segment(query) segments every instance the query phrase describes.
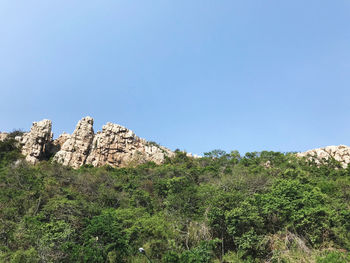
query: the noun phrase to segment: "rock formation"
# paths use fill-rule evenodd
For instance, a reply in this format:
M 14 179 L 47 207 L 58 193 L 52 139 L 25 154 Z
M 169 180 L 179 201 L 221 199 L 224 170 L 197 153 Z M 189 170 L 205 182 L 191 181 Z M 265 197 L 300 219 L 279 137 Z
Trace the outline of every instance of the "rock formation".
M 94 133 L 93 124 L 93 118 L 89 117 L 85 117 L 78 122 L 72 135 L 65 133 L 61 134 L 57 139 L 53 140 L 52 127 L 51 121 L 46 119 L 38 122 L 33 122 L 30 132 L 23 133 L 15 138 L 21 146 L 22 152 L 28 162 L 35 164 L 40 161 L 53 156 L 53 160 L 66 166 L 77 168 L 83 165 L 88 164 L 95 166 L 109 165 L 113 167 L 120 167 L 152 161 L 158 164 L 163 163 L 167 157 L 174 157 L 174 152 L 153 142 L 149 142 L 137 136 L 130 130 L 118 124 L 108 123 L 104 125 L 101 132 Z M 315 164 L 322 164 L 325 160 L 334 159 L 339 162 L 345 169 L 350 162 L 350 147 L 343 145 L 338 146 L 329 146 L 311 150 L 297 154 L 298 157 L 304 157 L 317 163 Z M 4 141 L 10 134 L 5 132 L 0 134 L 0 141 Z M 189 157 L 198 158 L 198 156 L 194 156 L 187 154 Z
M 130 130 L 117 124 L 109 123 L 103 126 L 102 132 L 98 132 L 95 136 L 92 145 L 90 153 L 86 161 L 87 164 L 91 164 L 94 166 L 108 165 L 113 166 L 124 166 L 133 162 L 138 163 L 146 161 L 153 161 L 158 164 L 163 162 L 166 155 L 170 157 L 173 153 L 164 147 L 152 144 L 138 137 Z
M 52 127 L 51 121 L 46 119 L 38 122 L 33 122 L 30 132 L 14 137 L 22 147 L 22 153 L 28 162 L 35 164 L 39 161 L 53 156 L 53 160 L 66 166 L 77 168 L 85 164 L 89 164 L 95 166 L 109 165 L 113 167 L 120 167 L 139 164 L 149 161 L 159 164 L 164 162 L 166 158 L 174 156 L 174 152 L 153 142 L 149 142 L 137 136 L 130 130 L 118 124 L 108 123 L 104 125 L 101 132 L 94 133 L 93 124 L 93 119 L 90 117 L 85 117 L 78 122 L 72 135 L 65 133 L 61 134 L 57 139 L 53 140 Z M 350 162 L 350 147 L 343 145 L 337 146 L 329 146 L 311 150 L 297 154 L 298 157 L 304 157 L 317 163 L 315 164 L 321 164 L 326 160 L 333 158 L 341 164 L 343 168 L 346 168 Z M 0 134 L 0 141 L 4 141 L 10 134 L 5 132 Z M 188 154 L 188 157 L 199 158 L 199 156 Z
M 327 147 L 310 150 L 302 153 L 298 153 L 297 156 L 301 157 L 305 157 L 316 162 L 316 164 L 321 164 L 323 160 L 328 160 L 331 158 L 333 158 L 341 164 L 343 168 L 346 168 L 350 162 L 350 147 L 344 145 L 341 145 L 337 146 L 327 146 Z
M 164 147 L 152 144 L 138 137 L 130 130 L 118 124 L 108 123 L 104 125 L 102 131 L 98 132 L 94 135 L 93 124 L 93 119 L 90 117 L 84 117 L 77 125 L 75 130 L 72 135 L 66 135 L 55 140 L 56 145 L 65 140 L 65 142 L 61 145 L 61 149 L 55 154 L 53 159 L 59 163 L 76 168 L 80 167 L 81 165 L 88 164 L 95 166 L 109 165 L 113 167 L 120 167 L 132 164 L 137 164 L 149 161 L 153 161 L 158 164 L 162 163 L 165 159 L 165 156 L 172 156 L 174 153 Z
M 0 141 L 4 141 L 8 136 L 8 133 L 0 133 Z
M 46 119 L 38 122 L 33 122 L 30 132 L 22 134 L 24 135 L 15 137 L 22 145 L 22 154 L 26 156 L 27 161 L 34 164 L 43 159 L 46 158 L 46 154 L 49 150 L 51 143 L 53 135 L 51 131 L 52 127 L 51 121 Z
M 57 139 L 53 140 L 51 149 L 51 153 L 54 154 L 58 152 L 62 147 L 65 142 L 69 139 L 71 135 L 67 133 L 64 133 L 60 135 Z
M 86 163 L 86 160 L 89 154 L 92 144 L 93 138 L 94 140 L 93 120 L 91 117 L 85 117 L 79 121 L 77 125 L 75 130 L 72 135 L 68 137 L 66 136 L 67 140 L 63 144 L 58 152 L 54 156 L 54 160 L 64 165 L 74 167 L 72 168 L 77 168 Z
M 171 157 L 175 153 L 166 148 L 145 140 L 138 137 L 130 130 L 118 124 L 108 123 L 102 127 L 104 128 L 95 135 L 93 127 L 93 119 L 90 117 L 84 117 L 78 123 L 72 135 L 64 133 L 54 140 L 52 140 L 51 121 L 47 120 L 43 120 L 39 122 L 34 122 L 30 132 L 25 133 L 21 136 L 17 136 L 16 139 L 22 146 L 22 154 L 26 156 L 27 161 L 34 164 L 41 160 L 46 159 L 53 155 L 53 160 L 66 166 L 77 168 L 85 164 L 89 164 L 96 166 L 109 165 L 115 167 L 120 167 L 152 161 L 158 164 L 164 162 L 166 156 Z M 0 133 L 0 141 L 6 140 L 8 133 Z

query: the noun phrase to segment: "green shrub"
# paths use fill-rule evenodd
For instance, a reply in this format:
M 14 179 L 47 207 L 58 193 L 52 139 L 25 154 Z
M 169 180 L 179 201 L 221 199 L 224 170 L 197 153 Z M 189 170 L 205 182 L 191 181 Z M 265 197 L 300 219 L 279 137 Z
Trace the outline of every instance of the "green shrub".
M 334 251 L 330 252 L 327 252 L 325 256 L 324 254 L 323 256 L 317 258 L 316 263 L 346 263 L 350 262 L 350 254 Z

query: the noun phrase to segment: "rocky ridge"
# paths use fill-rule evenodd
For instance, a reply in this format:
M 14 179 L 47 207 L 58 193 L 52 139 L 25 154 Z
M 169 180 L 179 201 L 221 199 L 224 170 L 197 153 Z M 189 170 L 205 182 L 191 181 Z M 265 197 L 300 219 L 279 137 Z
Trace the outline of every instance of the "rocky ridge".
M 66 166 L 77 168 L 83 165 L 88 164 L 95 166 L 109 165 L 113 167 L 120 167 L 152 161 L 158 164 L 164 162 L 166 157 L 170 157 L 174 155 L 172 151 L 162 146 L 147 141 L 137 136 L 130 130 L 118 124 L 108 123 L 104 125 L 101 132 L 94 133 L 93 124 L 93 118 L 89 117 L 85 117 L 79 121 L 72 135 L 64 133 L 53 141 L 52 124 L 50 120 L 43 120 L 38 122 L 34 122 L 30 131 L 14 138 L 22 145 L 22 154 L 26 156 L 27 161 L 34 164 L 53 155 L 53 160 Z M 8 133 L 0 133 L 0 140 L 4 140 L 8 137 Z
M 97 167 L 98 166 L 108 165 L 114 167 L 120 167 L 152 161 L 158 164 L 163 163 L 166 158 L 174 156 L 174 152 L 162 146 L 145 140 L 135 135 L 134 132 L 118 124 L 108 123 L 102 127 L 102 131 L 94 132 L 93 125 L 93 118 L 89 117 L 85 117 L 80 120 L 72 134 L 64 133 L 60 135 L 57 139 L 53 140 L 52 126 L 52 122 L 46 119 L 38 122 L 33 122 L 32 126 L 30 131 L 17 136 L 15 138 L 21 146 L 22 152 L 28 162 L 35 164 L 50 157 L 55 161 L 64 165 L 76 168 L 86 164 Z M 339 162 L 344 169 L 350 164 L 350 147 L 343 145 L 337 146 L 329 146 L 295 154 L 299 157 L 303 157 L 316 162 L 316 164 L 321 164 L 326 160 L 333 159 Z M 9 137 L 9 133 L 0 133 L 0 142 Z M 188 155 L 195 158 L 200 158 L 189 154 Z
M 328 160 L 333 158 L 341 164 L 343 168 L 347 168 L 347 167 L 350 162 L 350 147 L 349 147 L 345 145 L 340 145 L 338 146 L 329 146 L 321 148 L 315 149 L 300 153 L 296 153 L 298 157 L 304 157 L 309 159 L 315 161 L 316 164 L 321 164 L 324 160 Z

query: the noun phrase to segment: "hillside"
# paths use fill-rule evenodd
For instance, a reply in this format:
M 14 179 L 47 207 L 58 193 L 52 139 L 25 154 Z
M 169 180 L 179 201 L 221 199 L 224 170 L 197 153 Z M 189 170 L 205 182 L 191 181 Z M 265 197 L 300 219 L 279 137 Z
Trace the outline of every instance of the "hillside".
M 334 158 L 329 158 L 316 162 L 308 157 L 301 158 L 292 153 L 264 152 L 241 155 L 236 151 L 228 153 L 218 150 L 207 153 L 201 158 L 194 158 L 181 151 L 170 152 L 159 162 L 145 154 L 138 162 L 121 163 L 111 147 L 108 155 L 102 155 L 104 147 L 123 138 L 123 142 L 138 143 L 140 149 L 147 147 L 163 148 L 140 139 L 126 129 L 108 123 L 99 134 L 92 131 L 92 119 L 84 118 L 73 133 L 52 141 L 51 122 L 47 121 L 34 124 L 31 132 L 42 139 L 35 141 L 18 132 L 6 134 L 0 144 L 0 262 L 147 262 L 147 258 L 137 250 L 142 246 L 152 262 L 184 263 L 197 262 L 350 262 L 348 252 L 350 248 L 350 169 Z M 34 147 L 30 148 L 31 154 L 23 155 L 29 148 L 29 140 Z M 101 158 L 91 158 L 94 151 Z M 128 134 L 123 137 L 112 137 L 116 134 Z M 81 145 L 72 150 L 69 145 Z M 123 155 L 129 151 L 116 151 Z M 46 136 L 39 135 L 42 130 Z

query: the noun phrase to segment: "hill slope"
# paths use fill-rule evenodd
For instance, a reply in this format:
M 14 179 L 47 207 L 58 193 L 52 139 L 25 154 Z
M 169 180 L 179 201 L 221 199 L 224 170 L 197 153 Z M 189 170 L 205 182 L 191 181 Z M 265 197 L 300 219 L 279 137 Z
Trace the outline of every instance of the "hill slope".
M 332 160 L 317 165 L 293 154 L 285 154 L 272 152 L 248 153 L 243 157 L 234 151 L 229 154 L 218 150 L 207 154 L 202 158 L 192 158 L 179 151 L 159 165 L 152 162 L 133 167 L 113 168 L 109 166 L 95 167 L 85 166 L 75 169 L 59 164 L 43 161 L 34 166 L 23 161 L 24 157 L 16 146 L 16 141 L 11 134 L 0 146 L 0 262 L 147 262 L 146 258 L 137 251 L 142 246 L 153 262 L 319 262 L 349 262 L 350 236 L 350 205 L 350 168 L 344 169 L 339 162 Z

